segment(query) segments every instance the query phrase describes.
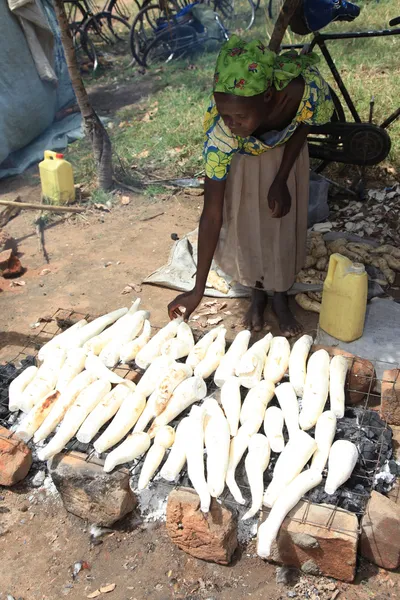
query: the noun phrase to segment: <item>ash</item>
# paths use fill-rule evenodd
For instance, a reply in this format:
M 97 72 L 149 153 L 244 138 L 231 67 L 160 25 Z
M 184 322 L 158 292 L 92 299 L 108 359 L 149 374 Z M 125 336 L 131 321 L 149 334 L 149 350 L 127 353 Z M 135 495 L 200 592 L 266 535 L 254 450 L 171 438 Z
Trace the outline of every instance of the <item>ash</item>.
M 36 364 L 35 357 L 33 356 L 28 356 L 22 360 L 18 366 L 10 362 L 4 365 L 0 365 L 0 425 L 8 427 L 14 423 L 17 417 L 17 413 L 10 413 L 8 405 L 9 393 L 7 392 L 12 381 L 28 367 Z

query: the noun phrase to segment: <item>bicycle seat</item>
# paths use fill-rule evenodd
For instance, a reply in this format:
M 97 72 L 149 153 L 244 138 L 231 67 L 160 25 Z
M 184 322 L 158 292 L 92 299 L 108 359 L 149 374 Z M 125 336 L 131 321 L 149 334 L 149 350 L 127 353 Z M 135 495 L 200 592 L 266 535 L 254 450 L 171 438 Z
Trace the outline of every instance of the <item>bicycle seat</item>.
M 392 27 L 396 26 L 400 24 L 400 17 L 396 17 L 398 18 L 395 18 L 391 20 L 390 19 L 389 25 Z

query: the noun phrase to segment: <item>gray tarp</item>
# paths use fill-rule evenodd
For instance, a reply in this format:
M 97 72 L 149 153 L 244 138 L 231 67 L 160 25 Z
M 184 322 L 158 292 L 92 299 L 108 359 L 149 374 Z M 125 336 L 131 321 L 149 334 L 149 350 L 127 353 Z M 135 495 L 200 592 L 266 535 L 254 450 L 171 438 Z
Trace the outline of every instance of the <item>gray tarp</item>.
M 54 118 L 57 111 L 75 101 L 73 89 L 69 78 L 58 27 L 51 0 L 37 0 L 38 4 L 22 6 L 21 0 L 13 0 L 15 7 L 29 11 L 21 14 L 38 16 L 39 12 L 27 10 L 36 8 L 40 5 L 43 11 L 43 26 L 39 28 L 39 24 L 25 19 L 23 30 L 19 20 L 10 10 L 7 1 L 3 0 L 0 4 L 0 59 L 2 67 L 0 71 L 0 178 L 21 173 L 31 164 L 42 159 L 45 149 L 61 149 L 66 146 L 67 137 L 65 133 L 80 127 L 80 116 L 66 119 L 53 125 Z M 54 37 L 53 44 L 53 56 L 46 66 L 46 59 L 49 55 L 50 31 Z M 49 81 L 53 67 L 57 80 Z M 40 76 L 38 72 L 38 61 L 42 67 Z M 32 147 L 28 146 L 33 141 L 37 142 Z M 26 27 L 28 30 L 29 44 L 26 35 Z M 44 138 L 36 139 L 45 132 Z M 32 54 L 36 47 L 35 60 Z M 35 44 L 35 33 L 37 37 Z

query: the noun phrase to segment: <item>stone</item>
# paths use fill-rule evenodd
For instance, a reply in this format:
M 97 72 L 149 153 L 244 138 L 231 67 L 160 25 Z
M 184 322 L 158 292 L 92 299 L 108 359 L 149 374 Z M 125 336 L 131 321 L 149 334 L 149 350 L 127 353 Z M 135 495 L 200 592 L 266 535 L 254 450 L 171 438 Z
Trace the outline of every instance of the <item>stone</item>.
M 381 398 L 380 415 L 382 419 L 386 420 L 388 424 L 393 425 L 400 426 L 400 369 L 394 369 L 390 370 L 385 370 L 382 378 L 381 391 Z
M 198 495 L 190 488 L 178 488 L 169 494 L 166 513 L 166 528 L 172 542 L 185 552 L 196 558 L 224 565 L 229 564 L 238 545 L 237 532 L 237 517 L 227 507 L 213 499 L 208 513 L 200 512 L 200 503 Z
M 324 504 L 316 504 L 300 501 L 288 515 L 283 522 L 276 541 L 272 544 L 271 561 L 301 569 L 305 574 L 323 575 L 347 582 L 352 582 L 355 575 L 358 539 L 358 521 L 356 515 L 343 509 Z
M 15 277 L 22 274 L 24 270 L 18 257 L 13 253 L 12 249 L 8 249 L 0 252 L 0 275 L 7 278 Z
M 28 447 L 18 436 L 7 429 L 0 426 L 0 485 L 9 487 L 23 480 L 30 470 L 32 463 L 32 455 L 31 451 Z
M 363 402 L 368 392 L 373 390 L 375 382 L 375 370 L 372 362 L 354 355 L 338 347 L 322 345 L 313 345 L 312 350 L 313 352 L 323 348 L 329 353 L 331 357 L 337 355 L 341 355 L 351 359 L 351 365 L 346 378 L 346 405 L 355 405 Z
M 67 454 L 58 454 L 48 461 L 47 466 L 53 482 L 61 496 L 65 509 L 69 512 L 92 523 L 102 526 L 109 527 L 133 511 L 136 504 L 136 498 L 129 486 L 130 472 L 126 469 L 119 469 L 109 473 L 103 472 L 104 461 L 93 457 L 88 462 L 86 454 L 75 452 L 71 452 Z
M 400 506 L 385 496 L 373 490 L 371 496 L 367 505 L 365 514 L 362 520 L 362 528 L 360 540 L 360 552 L 362 556 L 371 562 L 385 569 L 397 569 L 400 565 Z

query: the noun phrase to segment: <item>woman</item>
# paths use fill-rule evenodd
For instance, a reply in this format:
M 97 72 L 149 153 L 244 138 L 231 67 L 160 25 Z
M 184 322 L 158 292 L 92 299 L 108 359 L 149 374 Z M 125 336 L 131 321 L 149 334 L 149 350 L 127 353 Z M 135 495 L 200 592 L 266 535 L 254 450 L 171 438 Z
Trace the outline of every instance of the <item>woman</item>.
M 204 124 L 205 134 L 204 156 L 206 173 L 203 211 L 200 219 L 198 239 L 198 260 L 196 280 L 193 290 L 178 296 L 168 307 L 170 319 L 182 315 L 181 307 L 185 309 L 184 316 L 186 321 L 201 301 L 214 254 L 218 265 L 236 281 L 252 288 L 251 304 L 245 320 L 246 326 L 259 332 L 263 326 L 268 291 L 273 291 L 272 308 L 278 319 L 282 333 L 287 336 L 298 335 L 302 330 L 289 309 L 287 294 L 305 260 L 309 179 L 309 163 L 306 139 L 311 124 L 324 124 L 330 120 L 333 108 L 328 86 L 314 66 L 318 59 L 315 55 L 274 54 L 258 41 L 247 42 L 237 36 L 233 36 L 222 48 L 217 60 L 212 101 L 207 111 Z

